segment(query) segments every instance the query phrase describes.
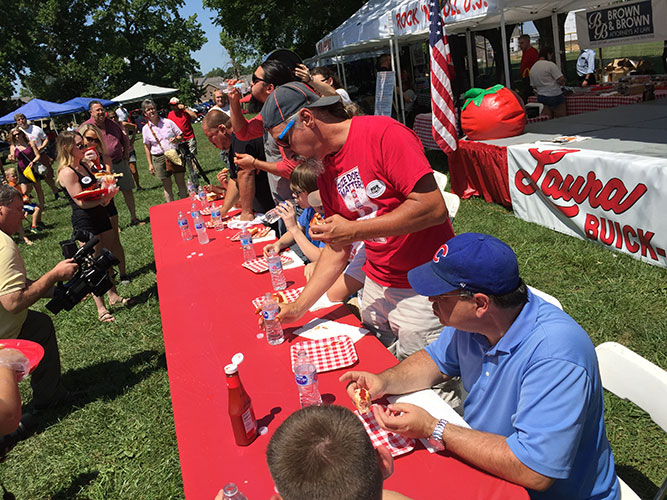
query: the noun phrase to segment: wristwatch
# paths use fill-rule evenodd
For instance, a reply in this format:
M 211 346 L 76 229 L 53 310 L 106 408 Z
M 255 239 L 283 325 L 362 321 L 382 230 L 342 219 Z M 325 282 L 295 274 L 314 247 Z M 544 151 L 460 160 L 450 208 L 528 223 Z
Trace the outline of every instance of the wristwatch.
M 442 439 L 443 433 L 446 425 L 449 422 L 445 419 L 440 419 L 436 425 L 432 434 L 428 439 L 429 444 L 438 451 L 442 451 L 445 449 L 445 445 Z

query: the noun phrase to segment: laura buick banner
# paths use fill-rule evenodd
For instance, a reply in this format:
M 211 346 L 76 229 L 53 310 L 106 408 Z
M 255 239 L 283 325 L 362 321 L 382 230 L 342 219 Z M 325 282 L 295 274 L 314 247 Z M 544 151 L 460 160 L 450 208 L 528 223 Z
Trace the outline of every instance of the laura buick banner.
M 555 230 L 559 232 L 595 242 L 607 248 L 626 253 L 650 264 L 666 267 L 667 231 L 667 160 L 624 154 L 615 154 L 589 150 L 540 148 L 533 145 L 519 145 L 507 147 L 509 182 L 513 211 L 517 217 Z

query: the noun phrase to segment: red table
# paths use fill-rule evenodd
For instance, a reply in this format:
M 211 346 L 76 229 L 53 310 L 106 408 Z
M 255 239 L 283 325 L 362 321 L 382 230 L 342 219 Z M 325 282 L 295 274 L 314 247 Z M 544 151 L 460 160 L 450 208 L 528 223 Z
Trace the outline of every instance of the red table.
M 643 101 L 643 94 L 623 96 L 604 96 L 586 93 L 584 94 L 577 94 L 565 96 L 567 112 L 567 115 L 572 115 L 589 112 L 631 104 L 635 104 Z M 532 96 L 528 98 L 528 103 L 537 103 L 537 96 Z
M 220 232 L 209 230 L 210 243 L 202 246 L 195 240 L 182 242 L 177 224 L 177 211 L 188 209 L 189 199 L 152 207 L 150 211 L 162 324 L 174 417 L 185 495 L 188 500 L 212 500 L 219 489 L 232 480 L 251 499 L 268 499 L 273 492 L 273 484 L 265 463 L 265 450 L 271 434 L 282 421 L 299 407 L 298 395 L 289 361 L 289 348 L 294 339 L 279 346 L 269 346 L 264 338 L 257 339 L 258 327 L 250 300 L 271 289 L 269 274 L 255 275 L 241 267 L 241 250 L 238 242 L 230 243 L 231 229 Z M 528 499 L 525 489 L 482 472 L 445 453 L 431 455 L 418 442 L 414 451 L 396 459 L 394 475 L 385 482 L 387 488 L 402 492 L 414 499 L 455 498 L 478 499 Z M 245 358 L 239 369 L 242 381 L 252 398 L 256 416 L 270 431 L 247 447 L 238 447 L 234 442 L 227 411 L 227 393 L 223 369 L 235 352 L 244 352 Z M 393 357 L 374 337 L 366 336 L 354 345 L 360 358 L 355 368 L 378 371 L 396 363 Z M 320 390 L 326 401 L 352 408 L 351 403 L 338 379 L 345 369 L 320 374 Z M 358 320 L 343 306 L 317 311 L 330 319 L 358 325 Z M 287 279 L 301 286 L 304 282 L 302 268 L 285 271 Z M 298 324 L 285 328 L 288 333 L 314 317 L 310 312 Z M 259 253 L 261 243 L 254 246 Z

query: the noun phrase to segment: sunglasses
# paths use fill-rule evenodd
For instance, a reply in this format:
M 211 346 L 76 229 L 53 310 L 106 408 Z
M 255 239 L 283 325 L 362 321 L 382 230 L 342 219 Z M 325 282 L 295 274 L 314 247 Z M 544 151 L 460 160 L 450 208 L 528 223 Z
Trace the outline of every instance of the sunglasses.
M 84 136 L 84 139 L 89 142 L 94 142 L 98 143 L 100 142 L 98 138 L 95 136 L 92 137 L 88 136 Z
M 297 119 L 297 116 L 294 116 L 288 123 L 280 134 L 275 141 L 278 145 L 284 148 L 290 148 L 290 142 L 288 134 L 289 130 L 293 127 Z
M 253 74 L 251 80 L 253 85 L 260 81 L 265 82 L 267 81 L 262 78 L 257 77 L 255 74 Z
M 83 143 L 75 143 L 75 147 L 80 150 L 83 150 L 85 146 L 84 145 Z
M 429 297 L 435 300 L 437 300 L 456 297 L 470 297 L 470 292 L 460 292 L 462 293 L 452 294 L 447 293 L 435 296 Z

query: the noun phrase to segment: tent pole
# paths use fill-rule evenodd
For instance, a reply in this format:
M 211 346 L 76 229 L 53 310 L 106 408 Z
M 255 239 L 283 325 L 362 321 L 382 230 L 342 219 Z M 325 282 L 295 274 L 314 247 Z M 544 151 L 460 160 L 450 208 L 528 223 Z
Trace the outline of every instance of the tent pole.
M 553 34 L 554 49 L 555 57 L 555 63 L 563 73 L 563 69 L 561 66 L 561 54 L 560 39 L 558 25 L 557 13 L 554 11 L 551 15 L 552 28 Z
M 468 57 L 469 74 L 469 78 L 470 88 L 474 88 L 474 58 L 476 58 L 476 49 L 473 54 L 472 42 L 472 38 L 471 31 L 468 27 L 465 34 L 466 36 L 466 42 Z
M 342 82 L 345 90 L 347 91 L 347 85 L 346 72 L 344 64 L 344 61 L 341 60 L 342 78 Z
M 396 71 L 398 83 L 399 92 L 398 92 L 401 112 L 402 122 L 404 124 L 406 123 L 405 114 L 405 106 L 403 89 L 402 84 L 401 71 L 400 58 L 399 45 L 398 41 L 394 35 L 395 46 L 397 67 Z
M 398 101 L 398 88 L 396 84 L 396 76 L 395 78 L 396 66 L 395 57 L 393 43 L 393 38 L 389 38 L 389 44 L 391 60 L 391 67 L 392 75 L 394 79 L 394 97 L 392 105 L 397 105 Z
M 500 10 L 500 20 L 501 38 L 503 57 L 503 61 L 505 76 L 505 85 L 507 88 L 511 88 L 511 80 L 508 49 L 506 39 L 506 30 L 505 23 L 504 8 L 502 0 L 498 0 L 498 6 Z

